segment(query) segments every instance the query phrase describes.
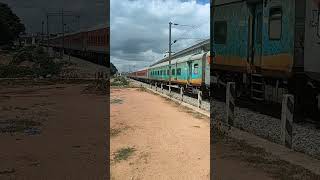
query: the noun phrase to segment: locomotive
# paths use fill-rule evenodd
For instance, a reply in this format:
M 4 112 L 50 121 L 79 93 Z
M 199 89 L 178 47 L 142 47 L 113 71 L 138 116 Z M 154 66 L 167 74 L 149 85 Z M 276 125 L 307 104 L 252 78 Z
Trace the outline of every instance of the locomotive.
M 226 82 L 236 82 L 236 93 L 237 97 L 250 97 L 252 101 L 274 103 L 281 103 L 283 95 L 289 93 L 294 95 L 295 99 L 295 113 L 307 116 L 320 120 L 319 116 L 320 100 L 320 1 L 316 0 L 214 0 L 211 9 L 211 25 L 213 32 L 212 40 L 214 51 L 213 59 L 211 70 L 213 81 L 213 89 L 225 86 Z
M 192 54 L 181 57 L 171 60 L 171 84 L 180 87 L 184 87 L 185 92 L 193 93 L 197 93 L 200 89 L 204 94 L 204 95 L 208 94 L 210 90 L 210 52 L 202 52 L 200 53 Z M 170 62 L 166 61 L 158 64 L 153 65 L 138 71 L 129 74 L 129 77 L 134 79 L 148 83 L 161 83 L 168 86 L 170 80 L 169 63 Z

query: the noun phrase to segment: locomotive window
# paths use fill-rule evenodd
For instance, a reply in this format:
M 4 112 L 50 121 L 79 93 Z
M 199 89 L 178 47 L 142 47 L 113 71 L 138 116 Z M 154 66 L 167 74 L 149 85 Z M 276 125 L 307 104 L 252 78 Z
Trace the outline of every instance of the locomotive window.
M 269 39 L 272 40 L 279 40 L 281 39 L 282 25 L 282 9 L 279 7 L 275 8 L 271 8 L 270 10 L 269 19 Z
M 217 44 L 224 44 L 226 43 L 227 35 L 227 25 L 226 21 L 216 21 L 214 25 L 214 42 Z
M 194 64 L 194 74 L 198 74 L 198 64 Z
M 160 70 L 160 75 L 162 75 L 162 70 Z
M 160 74 L 158 70 L 157 73 L 158 76 Z
M 175 75 L 175 69 L 172 69 L 172 75 Z
M 180 77 L 181 73 L 181 68 L 178 68 L 177 71 L 177 75 L 179 75 Z
M 169 75 L 169 70 L 167 70 L 167 74 Z
M 163 70 L 163 75 L 166 75 L 166 70 Z

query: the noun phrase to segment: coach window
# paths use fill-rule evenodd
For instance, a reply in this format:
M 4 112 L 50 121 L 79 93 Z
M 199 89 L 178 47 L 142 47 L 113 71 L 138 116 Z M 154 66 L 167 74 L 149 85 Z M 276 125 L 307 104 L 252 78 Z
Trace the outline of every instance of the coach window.
M 214 25 L 214 42 L 217 44 L 225 44 L 227 39 L 227 22 L 225 21 L 216 21 Z
M 194 74 L 198 74 L 198 64 L 194 64 Z
M 269 20 L 269 39 L 272 40 L 279 40 L 281 39 L 282 25 L 282 9 L 279 7 L 275 7 L 277 8 L 272 8 L 270 9 Z
M 175 75 L 175 69 L 172 69 L 172 75 Z
M 181 74 L 181 68 L 178 68 L 177 71 L 177 75 L 180 76 Z

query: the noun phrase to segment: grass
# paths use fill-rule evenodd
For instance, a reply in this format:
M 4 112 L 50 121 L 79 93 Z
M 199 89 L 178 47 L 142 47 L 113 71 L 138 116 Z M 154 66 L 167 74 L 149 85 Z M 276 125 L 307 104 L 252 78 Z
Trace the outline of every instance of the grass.
M 129 147 L 125 148 L 122 148 L 120 149 L 116 152 L 115 153 L 114 161 L 117 162 L 124 160 L 126 160 L 136 151 L 135 148 Z
M 121 131 L 120 129 L 116 129 L 110 128 L 110 137 L 113 137 L 118 135 Z
M 3 133 L 26 133 L 30 131 L 32 131 L 31 134 L 34 131 L 35 134 L 39 133 L 39 126 L 43 125 L 39 122 L 36 122 L 36 121 L 21 119 L 23 120 L 9 119 L 11 120 L 0 121 L 0 132 Z
M 113 78 L 110 85 L 112 86 L 123 87 L 129 86 L 130 83 L 129 82 L 126 78 L 122 76 L 118 76 L 118 77 Z
M 148 92 L 148 91 L 145 87 L 141 87 L 137 89 L 137 91 L 144 92 Z
M 122 99 L 114 98 L 116 99 L 111 99 L 110 102 L 110 104 L 122 104 L 123 100 Z

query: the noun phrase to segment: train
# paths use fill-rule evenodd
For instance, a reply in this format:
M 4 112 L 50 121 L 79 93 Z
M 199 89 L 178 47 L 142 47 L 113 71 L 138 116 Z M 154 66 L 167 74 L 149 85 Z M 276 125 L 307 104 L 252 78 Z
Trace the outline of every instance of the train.
M 281 103 L 284 94 L 293 94 L 295 101 L 295 113 L 320 121 L 320 28 L 320 0 L 214 0 L 211 8 L 212 46 L 212 62 L 211 70 L 213 82 L 212 89 L 224 88 L 227 82 L 236 82 L 236 97 L 246 97 L 254 101 L 264 103 Z
M 208 52 L 203 52 L 192 54 L 177 58 L 171 60 L 171 85 L 179 87 L 184 87 L 185 92 L 196 94 L 198 91 L 202 91 L 204 95 L 209 94 L 210 90 L 210 55 L 210 51 Z M 135 72 L 129 73 L 128 77 L 134 79 L 144 82 L 149 83 L 156 83 L 160 84 L 169 85 L 170 84 L 169 61 L 165 61 L 145 68 Z
M 58 35 L 60 36 L 50 38 L 48 43 L 47 39 L 42 45 L 52 47 L 56 51 L 64 51 L 64 53 L 81 58 L 87 59 L 94 63 L 110 67 L 110 57 L 109 48 L 110 34 L 109 36 L 110 28 L 106 25 L 101 25 L 92 28 L 86 29 L 71 33 L 67 33 L 63 35 Z

